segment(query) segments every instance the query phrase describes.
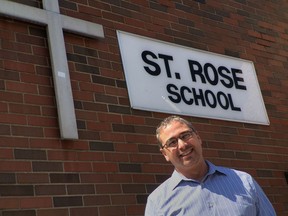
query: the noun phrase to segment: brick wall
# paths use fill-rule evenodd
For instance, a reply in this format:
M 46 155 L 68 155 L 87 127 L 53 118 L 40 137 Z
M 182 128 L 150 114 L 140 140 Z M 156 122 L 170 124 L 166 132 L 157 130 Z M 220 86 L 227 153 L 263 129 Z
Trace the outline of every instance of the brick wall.
M 65 32 L 65 39 L 79 134 L 79 140 L 72 141 L 60 139 L 49 52 L 45 28 L 40 26 L 0 16 L 0 206 L 2 216 L 35 216 L 122 215 L 143 215 L 147 196 L 155 187 L 169 176 L 173 168 L 159 153 L 154 136 L 155 127 L 166 114 L 134 110 L 130 107 L 116 35 L 116 30 L 121 30 L 186 46 L 250 60 L 254 62 L 258 78 L 271 124 L 267 126 L 190 117 L 203 138 L 205 156 L 214 163 L 247 171 L 255 177 L 268 195 L 278 214 L 283 216 L 288 214 L 288 188 L 284 173 L 288 171 L 288 98 L 287 94 L 288 86 L 288 6 L 285 0 L 274 1 L 246 0 L 225 1 L 193 0 L 129 0 L 125 1 L 115 0 L 96 1 L 84 0 L 59 0 L 62 14 L 101 24 L 104 28 L 105 39 L 97 40 L 71 34 Z M 41 0 L 22 0 L 17 2 L 35 7 L 42 8 Z

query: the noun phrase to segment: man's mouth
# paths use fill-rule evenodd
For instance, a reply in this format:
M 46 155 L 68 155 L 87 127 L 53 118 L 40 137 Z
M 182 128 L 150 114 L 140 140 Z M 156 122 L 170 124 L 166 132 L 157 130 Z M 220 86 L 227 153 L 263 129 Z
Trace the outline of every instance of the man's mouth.
M 180 157 L 184 157 L 191 154 L 193 152 L 193 148 L 190 149 L 184 152 L 179 155 Z

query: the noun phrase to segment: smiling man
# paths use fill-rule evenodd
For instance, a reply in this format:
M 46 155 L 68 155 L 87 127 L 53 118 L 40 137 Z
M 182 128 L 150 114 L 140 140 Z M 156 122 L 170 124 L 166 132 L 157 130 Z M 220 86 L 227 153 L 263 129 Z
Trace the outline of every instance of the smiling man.
M 150 194 L 148 198 L 145 212 L 145 216 L 169 216 L 173 215 L 202 216 L 224 216 L 272 216 L 276 215 L 274 208 L 261 188 L 253 178 L 248 173 L 215 165 L 204 159 L 202 152 L 202 141 L 200 136 L 191 123 L 180 117 L 176 116 L 170 116 L 161 122 L 156 131 L 156 136 L 160 144 L 160 150 L 166 160 L 174 165 L 175 169 L 171 177 L 163 183 Z

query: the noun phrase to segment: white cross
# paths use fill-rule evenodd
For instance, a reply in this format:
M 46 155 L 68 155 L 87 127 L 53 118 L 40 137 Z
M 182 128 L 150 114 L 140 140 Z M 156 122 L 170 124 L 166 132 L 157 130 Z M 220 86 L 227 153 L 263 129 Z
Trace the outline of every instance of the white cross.
M 78 139 L 78 134 L 73 99 L 68 66 L 65 45 L 63 33 L 63 29 L 70 32 L 94 38 L 104 38 L 103 28 L 101 25 L 77 19 L 60 14 L 58 0 L 43 0 L 43 6 L 44 10 L 9 1 L 10 0 L 1 0 L 0 7 L 0 14 L 10 17 L 45 26 L 47 26 L 47 32 L 49 44 L 53 75 L 54 85 L 57 104 L 58 116 L 61 138 L 66 139 Z

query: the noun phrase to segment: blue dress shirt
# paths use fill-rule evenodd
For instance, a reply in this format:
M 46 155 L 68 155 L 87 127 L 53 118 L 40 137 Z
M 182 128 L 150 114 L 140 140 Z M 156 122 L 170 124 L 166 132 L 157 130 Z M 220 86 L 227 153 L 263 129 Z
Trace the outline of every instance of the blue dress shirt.
M 216 166 L 207 160 L 206 162 L 210 168 L 208 172 L 201 182 L 196 181 L 192 179 L 188 179 L 176 171 L 173 172 L 172 176 L 163 183 L 149 195 L 145 211 L 145 216 L 177 216 L 175 215 L 196 216 L 276 216 L 275 210 L 261 188 L 253 178 L 247 173 L 240 171 L 223 167 Z

